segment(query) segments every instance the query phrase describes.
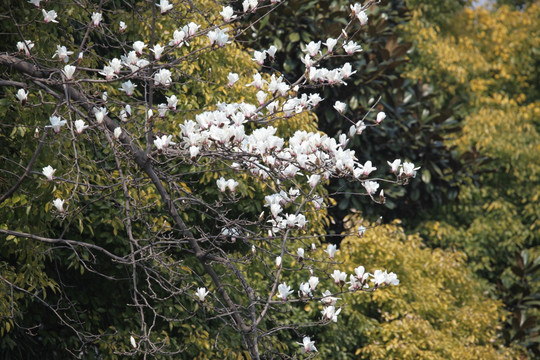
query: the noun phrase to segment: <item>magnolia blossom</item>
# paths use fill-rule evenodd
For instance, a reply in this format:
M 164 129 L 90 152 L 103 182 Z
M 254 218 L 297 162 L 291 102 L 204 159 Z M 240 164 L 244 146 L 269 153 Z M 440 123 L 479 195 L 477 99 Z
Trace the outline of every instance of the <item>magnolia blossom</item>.
M 154 53 L 154 57 L 156 60 L 160 60 L 162 54 L 165 49 L 166 48 L 160 45 L 161 44 L 156 44 L 153 49 L 149 49 Z
M 335 308 L 335 306 L 332 305 L 325 307 L 322 312 L 323 318 L 323 319 L 328 320 L 330 320 L 334 322 L 337 322 L 337 317 L 341 311 L 341 308 L 336 311 Z
M 228 6 L 224 6 L 222 10 L 219 14 L 224 18 L 222 19 L 226 22 L 229 22 L 233 20 L 238 16 L 232 14 L 234 13 L 234 12 L 232 7 Z
M 303 50 L 303 51 L 307 53 L 312 57 L 313 57 L 317 56 L 320 52 L 321 41 L 316 42 L 312 41 L 311 42 L 307 44 Z
M 30 0 L 27 2 L 39 8 L 40 6 L 40 2 L 43 0 Z
M 316 184 L 317 185 L 321 178 L 321 176 L 316 174 L 314 174 L 308 177 L 308 184 L 309 184 L 311 188 L 315 188 Z
M 243 6 L 243 11 L 245 14 L 248 10 L 255 11 L 256 8 L 258 4 L 258 0 L 244 0 L 242 4 Z
M 173 5 L 168 2 L 170 1 L 166 0 L 160 0 L 160 3 L 156 3 L 160 8 L 161 14 L 164 14 L 169 10 L 173 8 Z
M 93 26 L 98 27 L 102 19 L 102 15 L 101 13 L 97 13 L 93 12 L 91 17 Z
M 317 277 L 311 276 L 309 280 L 308 279 L 308 283 L 310 286 L 311 290 L 315 290 L 316 287 L 319 283 L 319 278 Z
M 356 13 L 356 17 L 357 17 L 361 25 L 362 26 L 366 25 L 368 21 L 368 17 L 366 13 L 363 11 L 358 11 L 360 12 Z
M 60 213 L 64 212 L 63 206 L 65 201 L 59 198 L 55 198 L 57 199 L 53 200 L 53 204 Z
M 116 127 L 114 130 L 113 134 L 116 139 L 119 139 L 122 133 L 122 129 L 120 127 Z
M 377 168 L 372 166 L 372 162 L 368 160 L 362 167 L 362 174 L 363 176 L 367 176 L 372 172 L 376 170 L 377 170 Z
M 325 305 L 331 306 L 335 306 L 336 303 L 339 298 L 333 297 L 331 296 L 331 292 L 328 290 L 326 290 L 326 291 L 322 293 L 323 298 L 322 296 L 321 302 Z
M 53 176 L 56 170 L 49 165 L 48 166 L 43 168 L 42 170 L 42 174 L 49 180 L 53 180 Z
M 254 53 L 254 57 L 251 59 L 255 61 L 260 65 L 263 65 L 266 58 L 266 51 L 259 51 L 255 50 Z
M 25 90 L 21 88 L 22 89 L 19 89 L 16 95 L 16 98 L 24 105 L 27 100 L 27 95 L 28 97 L 29 92 L 25 92 Z
M 67 121 L 60 118 L 61 117 L 55 116 L 50 116 L 49 121 L 50 121 L 50 125 L 45 126 L 48 127 L 52 127 L 56 134 L 60 132 L 60 128 L 67 123 Z
M 370 280 L 376 285 L 374 286 L 379 286 L 384 285 L 384 284 L 397 286 L 400 282 L 397 278 L 396 274 L 392 272 L 389 275 L 385 269 L 384 273 L 382 270 L 377 270 L 372 274 L 373 279 Z
M 158 113 L 160 118 L 164 118 L 165 117 L 168 110 L 168 108 L 167 104 L 162 103 L 158 105 Z
M 17 42 L 16 46 L 18 51 L 21 52 L 23 52 L 24 51 L 26 56 L 30 56 L 30 51 L 28 51 L 34 47 L 34 43 L 30 40 L 24 40 L 24 42 L 21 41 Z
M 130 336 L 130 342 L 133 348 L 137 348 L 137 344 L 135 338 L 132 336 Z
M 341 113 L 345 112 L 347 105 L 344 103 L 340 101 L 336 101 L 333 107 L 340 113 Z
M 280 268 L 282 263 L 282 258 L 281 256 L 277 256 L 275 260 L 275 262 L 276 268 Z
M 399 169 L 401 164 L 401 160 L 399 159 L 395 159 L 391 164 L 388 160 L 387 162 L 388 164 L 391 168 L 392 173 L 397 174 L 397 173 Z
M 137 85 L 132 83 L 129 79 L 127 82 L 122 83 L 121 88 L 119 88 L 119 90 L 124 91 L 128 96 L 132 96 L 133 94 L 134 89 L 138 86 Z
M 416 171 L 421 168 L 419 167 L 417 167 L 415 168 L 413 163 L 405 162 L 404 161 L 402 168 L 400 175 L 401 175 L 401 173 L 407 177 L 415 177 L 416 175 Z
M 154 74 L 154 77 L 155 85 L 159 85 L 170 86 L 172 82 L 171 73 L 172 72 L 167 69 L 160 69 L 160 71 Z
M 355 42 L 354 41 L 350 41 L 343 45 L 343 47 L 345 51 L 348 55 L 352 55 L 356 52 L 360 52 L 362 51 L 362 47 Z
M 371 181 L 366 181 L 362 183 L 362 184 L 366 190 L 369 195 L 371 195 L 375 193 L 379 187 L 379 185 L 377 182 Z
M 42 11 L 44 18 L 45 23 L 54 22 L 54 23 L 58 23 L 58 21 L 54 20 L 57 18 L 57 14 L 55 10 L 48 11 L 48 12 L 44 9 L 42 9 Z
M 76 69 L 76 67 L 71 65 L 65 65 L 63 71 L 62 71 L 66 78 L 66 80 L 71 80 Z
M 329 258 L 333 259 L 335 255 L 335 254 L 338 250 L 337 251 L 337 246 L 333 244 L 328 244 L 327 249 L 323 251 L 325 251 L 328 254 Z
M 266 51 L 267 55 L 270 57 L 271 61 L 273 61 L 275 57 L 275 53 L 277 52 L 277 47 L 273 45 L 271 45 Z
M 119 30 L 120 32 L 124 32 L 127 28 L 127 26 L 124 21 L 120 21 L 119 26 Z
M 346 273 L 336 269 L 331 275 L 331 276 L 336 284 L 344 284 L 346 280 L 347 275 Z
M 96 108 L 93 109 L 97 123 L 100 124 L 103 122 L 104 118 L 108 113 L 108 111 L 103 107 L 98 108 L 100 109 Z
M 222 47 L 227 43 L 229 35 L 225 32 L 229 29 L 225 29 L 223 30 L 219 28 L 218 29 L 211 31 L 209 31 L 207 35 L 210 41 L 211 46 L 212 45 L 216 45 L 220 47 Z
M 386 117 L 386 116 L 385 112 L 379 112 L 377 115 L 376 119 L 376 123 L 378 124 L 382 122 Z
M 56 54 L 53 54 L 52 58 L 56 58 L 54 57 L 58 56 L 59 60 L 64 61 L 65 63 L 69 62 L 69 55 L 72 55 L 73 53 L 72 51 L 68 51 L 66 47 L 64 46 L 57 45 L 57 49 L 55 53 Z
M 303 298 L 310 297 L 312 296 L 311 289 L 308 283 L 301 283 L 298 291 L 299 297 Z
M 330 53 L 332 53 L 334 48 L 338 41 L 337 39 L 332 38 L 328 38 L 326 42 L 324 43 L 323 44 L 327 46 L 327 51 Z
M 206 297 L 209 293 L 209 292 L 206 288 L 202 287 L 200 289 L 199 287 L 195 293 L 195 297 L 196 295 L 199 299 L 199 300 L 204 302 Z
M 358 235 L 359 237 L 363 237 L 364 234 L 366 230 L 367 229 L 363 226 L 359 226 L 357 231 L 358 233 Z
M 86 125 L 84 121 L 80 119 L 79 119 L 74 122 L 75 128 L 75 130 L 77 134 L 81 134 L 87 127 L 88 129 L 88 125 Z
M 176 110 L 176 105 L 177 107 L 178 98 L 174 95 L 172 95 L 169 97 L 166 96 L 167 104 L 168 108 L 172 110 Z
M 180 46 L 183 44 L 187 34 L 182 30 L 175 30 L 173 34 L 173 38 L 169 43 L 169 45 L 174 46 Z
M 298 260 L 301 261 L 304 259 L 304 254 L 305 252 L 303 248 L 298 248 L 297 251 Z
M 286 283 L 283 283 L 278 286 L 278 292 L 277 296 L 283 300 L 283 301 L 287 300 L 288 296 L 294 292 L 295 291 L 291 290 L 290 286 L 287 286 Z
M 310 337 L 304 337 L 302 341 L 304 342 L 300 343 L 297 343 L 302 346 L 302 350 L 301 348 L 302 353 L 318 352 L 314 344 L 314 341 L 312 341 L 311 342 Z
M 228 86 L 231 87 L 239 80 L 239 75 L 236 73 L 229 73 L 227 79 L 228 77 Z
M 136 52 L 138 55 L 142 55 L 142 53 L 145 47 L 147 47 L 147 46 L 144 42 L 140 41 L 135 41 L 133 44 L 133 48 Z

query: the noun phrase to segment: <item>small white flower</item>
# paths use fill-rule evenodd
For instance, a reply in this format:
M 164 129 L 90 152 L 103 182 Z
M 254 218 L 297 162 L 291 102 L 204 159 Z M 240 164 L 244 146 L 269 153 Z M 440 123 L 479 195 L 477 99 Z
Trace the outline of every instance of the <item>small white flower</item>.
M 199 299 L 199 300 L 204 302 L 206 297 L 209 293 L 209 291 L 204 288 L 198 288 L 195 294 Z
M 132 96 L 135 88 L 137 87 L 137 85 L 132 83 L 129 79 L 127 82 L 122 83 L 121 88 L 119 88 L 119 90 L 124 91 L 128 96 Z
M 166 48 L 160 45 L 161 44 L 156 44 L 153 49 L 150 50 L 154 53 L 154 57 L 156 60 L 160 60 L 162 54 L 165 49 Z
M 335 255 L 335 254 L 338 250 L 337 251 L 337 246 L 333 244 L 329 244 L 326 250 L 324 250 L 328 255 L 331 259 L 333 259 Z
M 53 54 L 52 58 L 56 58 L 54 57 L 58 56 L 59 60 L 66 62 L 66 63 L 69 62 L 69 55 L 72 55 L 73 53 L 72 51 L 68 51 L 66 47 L 64 46 L 57 45 L 57 49 L 55 53 L 56 54 Z
M 363 226 L 359 226 L 358 229 L 358 235 L 359 237 L 363 237 L 364 234 L 366 230 L 367 229 Z
M 377 182 L 371 181 L 366 181 L 362 183 L 362 184 L 366 190 L 369 195 L 371 195 L 375 193 L 379 187 L 379 185 Z
M 224 21 L 228 23 L 229 22 L 233 20 L 238 16 L 232 14 L 234 13 L 234 12 L 232 7 L 228 6 L 224 6 L 222 10 L 219 14 L 222 16 Z
M 127 28 L 127 26 L 124 21 L 120 21 L 119 26 L 119 30 L 120 32 L 124 32 Z
M 76 69 L 76 67 L 71 65 L 65 65 L 64 68 L 64 70 L 62 71 L 66 78 L 66 80 L 71 80 Z
M 378 124 L 382 122 L 386 117 L 386 116 L 385 112 L 379 112 L 377 115 L 376 119 L 376 123 Z
M 319 283 L 319 278 L 317 277 L 311 276 L 309 280 L 308 279 L 308 284 L 309 284 L 312 291 L 315 290 L 316 287 Z
M 81 134 L 87 127 L 88 129 L 88 125 L 86 125 L 84 121 L 80 119 L 79 119 L 74 122 L 75 128 L 75 130 L 77 134 Z
M 398 171 L 401 164 L 401 160 L 399 159 L 395 159 L 391 164 L 388 160 L 387 162 L 388 164 L 391 168 L 391 172 L 395 174 L 397 174 Z
M 330 320 L 334 322 L 337 322 L 337 317 L 341 311 L 341 308 L 336 311 L 334 306 L 332 305 L 325 307 L 322 312 L 323 318 L 323 319 L 328 320 Z
M 93 25 L 93 26 L 98 27 L 102 19 L 102 15 L 101 13 L 97 13 L 93 12 L 91 17 Z
M 103 107 L 98 108 L 93 108 L 94 112 L 97 123 L 100 124 L 103 122 L 104 118 L 108 113 L 108 111 Z
M 114 130 L 113 134 L 116 139 L 119 139 L 122 133 L 122 129 L 120 127 L 116 127 Z
M 42 170 L 42 174 L 49 180 L 53 180 L 53 176 L 56 170 L 49 165 L 48 166 L 43 168 Z
M 306 353 L 317 352 L 317 350 L 314 344 L 314 341 L 312 341 L 311 342 L 310 337 L 304 337 L 303 339 L 303 343 L 297 343 L 302 346 L 302 350 L 301 348 L 302 353 Z
M 135 338 L 132 336 L 130 336 L 130 342 L 133 348 L 137 348 L 137 344 Z
M 303 248 L 298 248 L 297 251 L 298 260 L 301 261 L 304 259 L 304 254 L 305 252 Z
M 239 80 L 239 75 L 235 73 L 229 73 L 228 76 L 228 86 L 231 87 Z
M 355 42 L 353 41 L 349 41 L 349 42 L 343 45 L 343 47 L 345 51 L 348 55 L 351 55 L 355 53 L 356 52 L 360 52 L 362 51 L 362 47 Z
M 275 260 L 275 262 L 276 268 L 280 268 L 282 263 L 282 258 L 281 256 L 277 256 Z
M 361 25 L 362 26 L 366 25 L 368 21 L 368 17 L 366 13 L 363 11 L 358 11 L 360 12 L 356 13 L 356 17 L 357 17 Z
M 44 9 L 42 9 L 42 11 L 44 18 L 45 23 L 54 22 L 54 23 L 58 23 L 58 21 L 54 20 L 57 18 L 57 14 L 55 10 L 48 11 L 48 12 Z
M 167 11 L 172 9 L 173 7 L 173 5 L 168 2 L 170 1 L 166 0 L 160 0 L 160 3 L 156 3 L 160 8 L 161 14 L 165 14 Z
M 338 41 L 337 39 L 332 38 L 328 38 L 326 42 L 326 43 L 323 44 L 327 46 L 327 51 L 330 53 L 332 53 L 334 48 Z
M 29 92 L 25 92 L 25 90 L 21 88 L 22 89 L 19 89 L 16 95 L 16 98 L 24 105 L 27 100 L 27 95 L 28 97 Z
M 336 101 L 333 107 L 340 113 L 344 113 L 346 109 L 347 105 L 344 103 L 340 101 Z
M 49 121 L 50 121 L 50 125 L 45 126 L 48 127 L 53 128 L 56 134 L 60 132 L 60 128 L 67 123 L 67 121 L 60 118 L 61 117 L 55 116 L 50 116 Z
M 287 286 L 286 283 L 283 283 L 278 286 L 278 292 L 277 296 L 283 300 L 283 301 L 287 300 L 288 296 L 294 292 L 295 291 L 291 290 L 290 286 Z
M 347 275 L 346 273 L 336 269 L 332 274 L 331 276 L 336 284 L 340 284 L 342 285 L 345 283 Z
M 135 41 L 133 44 L 133 48 L 136 52 L 138 55 L 142 55 L 144 49 L 147 45 L 144 42 L 140 41 Z
M 421 168 L 419 167 L 417 167 L 415 168 L 413 163 L 405 162 L 404 161 L 400 175 L 403 174 L 407 177 L 413 177 L 413 179 L 416 175 L 417 170 Z
M 24 42 L 20 41 L 21 42 L 17 42 L 17 50 L 20 52 L 25 52 L 26 57 L 27 56 L 30 56 L 30 51 L 28 51 L 34 47 L 34 43 L 30 40 L 25 40 Z
M 60 213 L 64 212 L 63 206 L 65 201 L 59 198 L 55 198 L 57 199 L 53 200 L 53 204 Z

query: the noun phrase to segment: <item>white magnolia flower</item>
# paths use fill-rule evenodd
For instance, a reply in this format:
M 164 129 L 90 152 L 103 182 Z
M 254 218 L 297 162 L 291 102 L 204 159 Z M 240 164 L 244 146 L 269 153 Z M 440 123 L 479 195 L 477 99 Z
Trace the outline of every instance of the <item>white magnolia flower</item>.
M 93 26 L 98 27 L 102 19 L 102 15 L 101 13 L 97 13 L 93 12 L 91 17 Z
M 58 23 L 58 21 L 54 20 L 57 18 L 57 14 L 55 10 L 48 11 L 48 12 L 44 9 L 42 9 L 42 11 L 44 18 L 45 23 L 54 22 L 54 23 Z
M 66 80 L 71 80 L 76 69 L 76 67 L 71 65 L 65 65 L 63 71 L 62 71 L 66 78 Z
M 173 38 L 169 43 L 169 45 L 174 46 L 181 46 L 184 42 L 187 35 L 183 30 L 175 30 L 173 34 Z
M 358 235 L 359 237 L 363 237 L 364 234 L 366 230 L 367 229 L 363 226 L 359 226 L 358 229 Z
M 266 51 L 267 55 L 270 57 L 271 61 L 273 61 L 275 57 L 275 53 L 277 52 L 277 47 L 273 45 L 271 45 Z
M 340 284 L 342 285 L 345 283 L 347 275 L 346 273 L 336 269 L 332 274 L 331 276 L 336 284 Z
M 378 124 L 382 122 L 386 117 L 386 116 L 385 112 L 379 112 L 377 115 L 376 119 L 376 123 Z
M 366 13 L 363 11 L 358 11 L 360 12 L 356 13 L 356 17 L 357 17 L 361 25 L 362 26 L 366 25 L 368 21 L 368 17 Z
M 333 107 L 340 113 L 341 113 L 345 112 L 347 105 L 344 103 L 340 101 L 336 101 Z
M 229 73 L 228 76 L 228 86 L 231 87 L 239 80 L 239 75 L 236 73 Z
M 49 180 L 53 180 L 53 176 L 56 170 L 49 165 L 48 166 L 43 168 L 42 170 L 42 174 Z
M 232 14 L 234 13 L 234 12 L 232 7 L 228 6 L 224 6 L 222 11 L 219 14 L 224 18 L 222 19 L 226 22 L 229 22 L 233 20 L 238 16 Z
M 142 53 L 145 47 L 147 47 L 147 46 L 144 42 L 140 41 L 135 41 L 133 44 L 133 48 L 136 52 L 138 55 L 142 55 Z
M 315 290 L 316 287 L 319 283 L 319 278 L 317 277 L 311 276 L 309 280 L 308 279 L 308 284 L 309 284 L 312 291 Z
M 165 117 L 168 110 L 168 108 L 167 104 L 163 103 L 162 103 L 158 105 L 158 114 L 160 118 L 164 118 Z
M 356 52 L 360 52 L 362 51 L 362 47 L 355 42 L 353 41 L 349 41 L 349 42 L 343 45 L 343 47 L 345 51 L 348 55 L 351 55 L 355 53 Z
M 209 294 L 209 291 L 204 288 L 198 288 L 195 294 L 199 299 L 201 301 L 205 301 L 206 296 Z
M 311 297 L 312 295 L 311 289 L 308 283 L 301 283 L 299 288 L 298 295 L 302 298 Z
M 373 181 L 366 181 L 362 183 L 362 184 L 366 190 L 369 195 L 371 195 L 375 193 L 379 187 L 379 185 L 377 182 Z
M 167 11 L 172 9 L 173 7 L 173 5 L 168 2 L 170 1 L 166 0 L 160 0 L 160 3 L 156 3 L 160 8 L 161 14 L 165 14 Z
M 167 86 L 171 85 L 172 82 L 171 73 L 172 72 L 167 69 L 160 69 L 160 71 L 155 73 L 154 77 L 155 85 L 162 85 Z
M 210 41 L 211 45 L 216 45 L 220 47 L 223 47 L 227 43 L 229 35 L 225 32 L 229 29 L 225 29 L 223 30 L 219 28 L 218 29 L 208 32 L 208 34 L 207 35 Z
M 332 259 L 334 258 L 334 256 L 338 250 L 337 251 L 337 246 L 333 244 L 328 244 L 328 245 L 324 251 L 326 253 L 327 253 L 329 258 Z
M 362 167 L 362 174 L 363 176 L 367 176 L 372 172 L 376 170 L 377 170 L 377 168 L 372 166 L 372 162 L 368 160 Z
M 322 312 L 323 318 L 323 319 L 328 320 L 330 320 L 334 322 L 337 322 L 337 317 L 341 311 L 341 308 L 336 311 L 335 308 L 335 306 L 332 305 L 325 307 Z
M 116 127 L 114 130 L 113 134 L 116 139 L 119 139 L 122 133 L 122 129 L 120 127 Z
M 60 128 L 67 123 L 67 121 L 60 118 L 61 117 L 55 116 L 50 116 L 49 121 L 50 121 L 50 125 L 45 126 L 48 127 L 53 128 L 56 134 L 60 132 Z
M 40 6 L 40 2 L 43 0 L 30 0 L 27 2 L 39 8 Z
M 16 95 L 16 98 L 24 105 L 27 100 L 27 95 L 28 97 L 29 92 L 25 92 L 25 90 L 21 88 L 22 89 L 19 89 Z
M 156 44 L 153 49 L 149 49 L 154 53 L 154 57 L 156 60 L 160 60 L 162 54 L 165 49 L 166 48 L 160 45 L 161 44 Z
M 25 52 L 26 57 L 27 56 L 30 56 L 30 51 L 28 51 L 34 47 L 34 43 L 30 40 L 25 40 L 24 42 L 20 41 L 21 42 L 17 42 L 17 50 L 20 52 Z
M 57 199 L 53 200 L 53 204 L 58 211 L 62 213 L 63 212 L 64 212 L 63 206 L 65 201 L 59 198 L 55 198 Z
M 326 291 L 322 293 L 322 297 L 321 302 L 325 305 L 331 306 L 335 306 L 336 303 L 339 298 L 333 297 L 331 296 L 331 292 L 328 290 L 326 290 Z
M 132 336 L 130 336 L 130 342 L 133 348 L 137 348 L 137 344 L 135 338 Z
M 127 82 L 122 83 L 121 88 L 119 88 L 119 90 L 124 91 L 128 96 L 132 96 L 133 94 L 134 89 L 138 86 L 137 85 L 132 83 L 129 79 Z
M 259 51 L 255 50 L 254 53 L 254 57 L 251 59 L 255 61 L 260 65 L 263 65 L 266 58 L 266 51 Z
M 327 43 L 322 43 L 327 46 L 327 51 L 330 53 L 332 53 L 334 48 L 338 41 L 337 39 L 332 38 L 328 38 L 326 42 Z
M 281 256 L 277 256 L 275 260 L 275 262 L 276 268 L 280 268 L 282 263 L 282 258 Z
M 402 174 L 406 176 L 407 177 L 415 177 L 416 175 L 416 171 L 421 168 L 419 167 L 417 167 L 415 168 L 413 163 L 405 162 L 404 161 L 400 175 Z
M 54 57 L 58 56 L 59 60 L 64 61 L 65 63 L 69 62 L 69 55 L 72 55 L 73 53 L 72 51 L 68 51 L 66 47 L 64 46 L 57 45 L 57 49 L 55 53 L 56 54 L 53 54 L 52 58 L 56 58 Z
M 127 28 L 127 26 L 124 21 L 120 21 L 119 26 L 119 30 L 120 32 L 124 32 Z
M 108 111 L 103 107 L 98 108 L 93 108 L 94 112 L 97 123 L 100 124 L 103 122 L 104 118 L 108 113 Z
M 287 286 L 286 283 L 283 283 L 278 286 L 278 292 L 277 296 L 283 300 L 283 301 L 287 300 L 288 296 L 293 293 L 293 290 L 291 290 L 290 286 Z
M 176 105 L 177 107 L 178 98 L 174 95 L 172 95 L 169 97 L 166 96 L 167 101 L 167 105 L 169 109 L 174 110 L 176 110 Z
M 305 252 L 303 248 L 298 248 L 297 251 L 298 260 L 301 261 L 304 259 L 304 254 Z
M 80 119 L 79 119 L 74 122 L 75 128 L 75 130 L 77 134 L 81 134 L 87 127 L 88 129 L 88 125 L 86 125 L 84 121 Z
M 391 168 L 392 173 L 397 174 L 397 173 L 399 169 L 401 164 L 401 160 L 399 159 L 395 159 L 391 164 L 388 160 L 387 162 L 388 164 Z

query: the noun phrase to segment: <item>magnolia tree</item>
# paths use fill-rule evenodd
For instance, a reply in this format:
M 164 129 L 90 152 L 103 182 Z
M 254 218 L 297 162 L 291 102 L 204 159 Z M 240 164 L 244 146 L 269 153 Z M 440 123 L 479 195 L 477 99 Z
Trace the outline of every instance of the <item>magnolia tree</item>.
M 337 246 L 324 241 L 325 208 L 333 204 L 323 185 L 331 178 L 343 178 L 361 183 L 365 191 L 357 196 L 368 196 L 376 203 L 384 202 L 383 184 L 405 184 L 418 170 L 413 164 L 397 159 L 384 164 L 361 163 L 347 146 L 348 140 L 385 120 L 385 113 L 368 113 L 360 119 L 347 119 L 351 124 L 335 139 L 317 131 L 304 131 L 298 121 L 324 101 L 318 93 L 324 86 L 344 86 L 356 72 L 346 60 L 363 50 L 354 37 L 366 25 L 371 2 L 350 5 L 351 18 L 337 38 L 326 38 L 303 45 L 298 54 L 305 66 L 305 74 L 291 83 L 271 67 L 278 48 L 244 50 L 234 39 L 282 3 L 246 0 L 241 4 L 194 3 L 162 0 L 158 2 L 86 1 L 61 2 L 32 0 L 24 4 L 24 23 L 18 9 L 9 5 L 6 17 L 17 40 L 0 54 L 3 73 L 1 83 L 17 116 L 10 122 L 7 116 L 2 126 L 25 147 L 20 158 L 9 158 L 5 149 L 6 170 L 2 170 L 3 186 L 0 231 L 10 249 L 29 245 L 44 257 L 42 264 L 54 263 L 63 270 L 46 274 L 48 283 L 37 277 L 19 278 L 23 270 L 11 261 L 2 277 L 2 293 L 9 302 L 6 333 L 19 326 L 32 336 L 42 324 L 24 324 L 18 302 L 25 298 L 48 311 L 59 325 L 78 340 L 69 350 L 78 355 L 110 352 L 122 355 L 178 354 L 190 350 L 181 337 L 184 325 L 206 323 L 206 345 L 217 350 L 227 347 L 256 359 L 279 356 L 314 356 L 324 341 L 313 336 L 313 329 L 338 321 L 345 293 L 372 292 L 383 286 L 399 284 L 397 275 L 384 269 L 365 269 L 361 264 L 349 274 L 341 270 Z M 80 296 L 113 299 L 131 311 L 129 319 L 90 320 L 93 305 L 77 300 Z M 330 58 L 344 59 L 340 68 L 326 69 L 324 63 Z M 96 293 L 86 275 L 100 281 L 104 294 Z M 333 107 L 342 114 L 346 105 L 338 101 Z M 299 317 L 309 303 L 314 310 Z M 387 176 L 375 177 L 376 166 Z M 358 237 L 368 230 L 360 224 Z M 113 349 L 102 345 L 115 342 Z

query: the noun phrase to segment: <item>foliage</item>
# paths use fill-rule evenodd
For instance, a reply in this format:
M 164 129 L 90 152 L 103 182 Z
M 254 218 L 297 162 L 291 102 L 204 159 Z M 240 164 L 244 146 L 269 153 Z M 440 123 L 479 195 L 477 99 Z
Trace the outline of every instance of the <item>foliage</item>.
M 346 219 L 348 235 L 342 242 L 338 256 L 349 274 L 360 263 L 368 270 L 376 268 L 387 268 L 397 272 L 400 282 L 399 286 L 353 296 L 343 294 L 343 319 L 346 324 L 346 330 L 337 324 L 319 330 L 315 338 L 336 338 L 340 341 L 326 343 L 319 349 L 324 358 L 347 359 L 363 358 L 368 359 L 515 359 L 520 353 L 518 349 L 500 347 L 501 342 L 497 335 L 505 315 L 501 301 L 491 299 L 487 294 L 488 287 L 468 269 L 465 255 L 459 252 L 426 247 L 418 234 L 406 235 L 399 219 L 390 224 L 369 227 L 364 236 L 360 238 L 352 231 L 359 225 L 369 226 L 359 215 L 354 214 Z

